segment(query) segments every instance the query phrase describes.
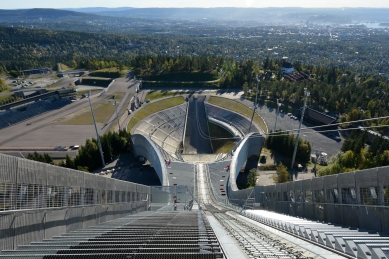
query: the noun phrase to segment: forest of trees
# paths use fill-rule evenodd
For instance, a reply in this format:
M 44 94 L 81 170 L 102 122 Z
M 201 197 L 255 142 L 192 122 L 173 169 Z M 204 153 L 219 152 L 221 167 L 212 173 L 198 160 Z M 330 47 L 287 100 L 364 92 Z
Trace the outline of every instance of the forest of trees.
M 224 64 L 224 58 L 221 56 L 181 56 L 173 57 L 165 55 L 158 55 L 156 56 L 138 56 L 131 60 L 130 65 L 137 70 L 147 70 L 155 73 L 161 71 L 168 72 L 191 71 L 208 71 L 216 69 L 219 64 Z
M 300 29 L 286 26 L 262 27 L 234 27 L 218 26 L 212 27 L 197 25 L 189 31 L 187 26 L 174 26 L 175 33 L 155 33 L 159 31 L 169 30 L 153 19 L 147 22 L 131 20 L 132 24 L 123 24 L 117 19 L 99 17 L 100 23 L 98 19 L 90 23 L 85 23 L 86 20 L 53 22 L 39 22 L 34 29 L 27 28 L 25 24 L 12 24 L 12 27 L 0 27 L 0 73 L 5 67 L 8 71 L 43 66 L 54 67 L 56 63 L 61 62 L 71 67 L 72 61 L 77 62 L 91 60 L 123 61 L 127 66 L 132 58 L 139 56 L 220 56 L 240 61 L 250 59 L 263 61 L 266 57 L 281 57 L 277 51 L 282 51 L 282 55 L 288 56 L 293 62 L 298 60 L 302 64 L 312 64 L 319 67 L 336 67 L 361 73 L 371 72 L 375 74 L 388 72 L 389 45 L 387 45 L 388 35 L 381 31 L 376 31 L 372 37 L 368 31 L 358 30 L 362 37 L 354 38 L 346 37 L 338 41 L 314 35 L 305 36 Z M 340 38 L 354 30 L 334 29 L 333 34 L 338 33 Z M 148 28 L 134 31 L 135 27 L 144 25 Z M 327 34 L 328 30 L 322 30 L 318 29 L 317 34 Z M 271 33 L 274 29 L 281 33 Z M 3 26 L 11 26 L 11 24 L 3 24 Z M 249 37 L 254 34 L 258 37 Z M 213 36 L 203 36 L 209 34 Z
M 380 136 L 375 136 L 369 146 L 365 144 L 368 142 L 368 131 L 353 130 L 344 142 L 340 151 L 329 160 L 329 166 L 319 169 L 318 174 L 320 176 L 329 175 L 377 167 L 385 166 L 389 166 L 389 140 Z
M 80 147 L 77 156 L 71 159 L 67 154 L 66 159 L 58 164 L 57 165 L 64 167 L 75 169 L 83 171 L 90 172 L 95 170 L 102 166 L 101 157 L 99 152 L 97 140 L 93 138 L 93 140 L 87 139 L 85 144 Z M 118 133 L 116 132 L 109 132 L 101 136 L 100 135 L 100 139 L 103 151 L 104 157 L 105 162 L 109 162 L 116 156 L 124 152 L 127 152 L 131 150 L 130 141 L 130 135 L 127 131 L 123 130 Z M 27 158 L 33 160 L 41 162 L 53 164 L 53 159 L 46 153 L 42 155 L 36 153 L 29 154 Z
M 269 136 L 266 139 L 265 143 L 265 147 L 271 150 L 279 153 L 290 159 L 293 155 L 294 147 L 296 142 L 296 138 L 293 134 L 291 135 L 281 131 L 283 130 L 279 130 L 275 132 L 270 132 Z M 296 163 L 307 164 L 310 160 L 311 151 L 311 147 L 310 143 L 299 138 L 298 148 L 296 154 Z M 286 163 L 291 161 L 287 160 Z

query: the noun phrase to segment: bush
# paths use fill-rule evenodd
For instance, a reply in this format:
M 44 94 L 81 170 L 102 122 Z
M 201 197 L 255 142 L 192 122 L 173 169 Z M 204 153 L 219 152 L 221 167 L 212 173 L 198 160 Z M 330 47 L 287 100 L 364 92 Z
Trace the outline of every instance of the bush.
M 271 165 L 261 165 L 260 168 L 261 170 L 266 171 L 272 171 L 276 170 L 277 165 L 275 164 Z
M 289 180 L 289 174 L 286 167 L 281 163 L 277 166 L 276 171 L 276 172 L 272 177 L 275 183 L 281 183 L 288 182 Z

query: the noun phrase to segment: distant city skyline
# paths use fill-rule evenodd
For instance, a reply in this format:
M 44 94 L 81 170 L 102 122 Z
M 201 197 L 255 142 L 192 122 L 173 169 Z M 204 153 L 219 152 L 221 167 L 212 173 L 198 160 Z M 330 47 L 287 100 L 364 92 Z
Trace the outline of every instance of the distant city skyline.
M 217 7 L 254 7 L 258 8 L 269 7 L 293 7 L 316 8 L 366 7 L 373 8 L 389 8 L 389 0 L 373 0 L 369 1 L 355 0 L 335 0 L 319 1 L 297 0 L 293 1 L 277 0 L 270 1 L 248 0 L 215 0 L 211 1 L 207 0 L 187 0 L 183 1 L 175 0 L 149 0 L 145 1 L 123 0 L 113 0 L 109 1 L 105 0 L 85 0 L 81 1 L 77 0 L 58 1 L 46 0 L 37 0 L 33 1 L 27 0 L 19 0 L 9 1 L 3 0 L 0 9 L 17 9 L 40 8 L 72 8 L 95 7 L 106 7 L 110 8 L 121 7 L 133 7 L 137 8 L 154 7 L 176 7 L 180 8 L 187 7 L 202 7 L 206 8 Z

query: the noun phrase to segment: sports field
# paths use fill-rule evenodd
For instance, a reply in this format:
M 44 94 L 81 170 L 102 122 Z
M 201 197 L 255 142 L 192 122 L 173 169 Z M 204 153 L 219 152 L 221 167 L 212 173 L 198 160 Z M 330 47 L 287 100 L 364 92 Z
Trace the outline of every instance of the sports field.
M 95 103 L 92 105 L 96 122 L 97 123 L 106 123 L 115 112 L 114 100 L 119 103 L 125 94 L 126 93 L 120 92 L 116 92 L 100 101 Z M 93 121 L 90 109 L 90 107 L 88 106 L 76 112 L 63 117 L 55 121 L 54 124 L 61 125 L 92 125 Z

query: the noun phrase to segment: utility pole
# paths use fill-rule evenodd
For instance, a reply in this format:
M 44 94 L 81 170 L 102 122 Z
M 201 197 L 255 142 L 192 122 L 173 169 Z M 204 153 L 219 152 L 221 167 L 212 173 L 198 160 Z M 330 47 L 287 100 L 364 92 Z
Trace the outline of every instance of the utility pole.
M 116 118 L 118 123 L 119 133 L 121 131 L 120 124 L 118 116 L 117 107 L 116 100 L 113 105 L 115 106 L 116 116 Z
M 277 120 L 279 112 L 279 108 L 281 105 L 281 103 L 279 103 L 279 99 L 277 99 L 277 106 L 276 117 L 274 129 L 274 133 L 276 130 Z
M 257 104 L 258 88 L 260 80 L 259 79 L 258 74 L 256 77 L 257 81 L 256 90 L 256 95 L 254 107 L 252 117 L 251 119 L 248 133 L 252 132 L 251 131 L 251 128 L 253 119 L 257 105 Z
M 102 167 L 105 167 L 105 163 L 103 153 L 101 144 L 100 139 L 97 128 L 95 119 L 93 110 L 90 99 L 91 91 L 92 90 L 89 90 L 88 97 L 89 102 L 92 116 L 96 133 L 97 138 L 98 146 L 100 152 L 102 163 Z
M 295 143 L 293 156 L 291 164 L 291 168 L 293 171 L 293 165 L 294 167 L 295 160 L 298 144 L 299 136 L 302 123 L 305 112 L 306 106 L 307 98 L 310 94 L 307 90 L 307 88 L 304 88 L 304 96 L 305 94 L 304 104 L 301 115 L 299 127 L 298 132 L 296 137 L 296 141 Z

